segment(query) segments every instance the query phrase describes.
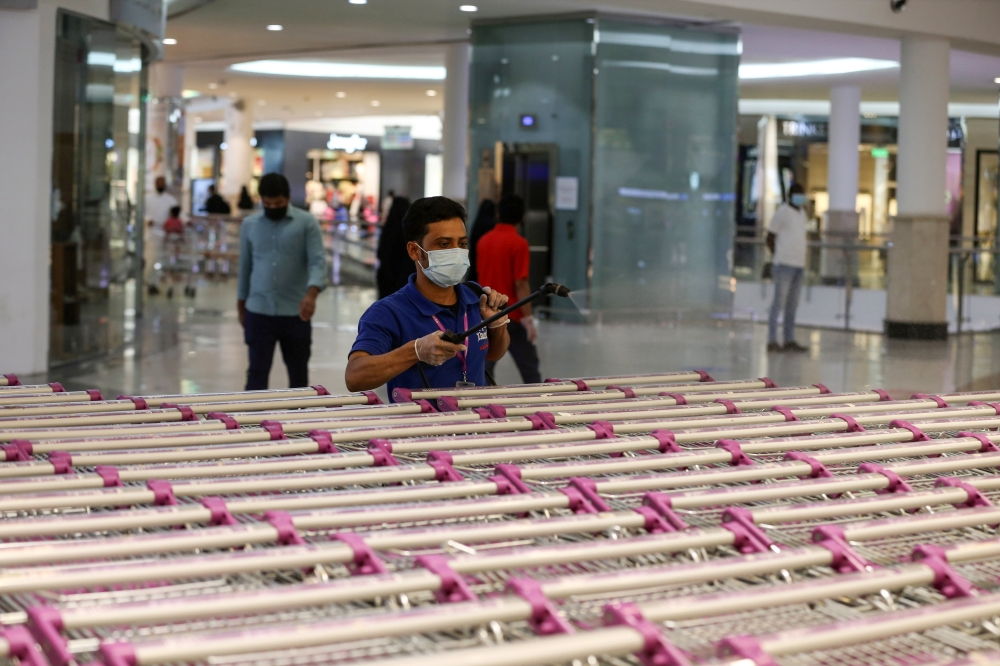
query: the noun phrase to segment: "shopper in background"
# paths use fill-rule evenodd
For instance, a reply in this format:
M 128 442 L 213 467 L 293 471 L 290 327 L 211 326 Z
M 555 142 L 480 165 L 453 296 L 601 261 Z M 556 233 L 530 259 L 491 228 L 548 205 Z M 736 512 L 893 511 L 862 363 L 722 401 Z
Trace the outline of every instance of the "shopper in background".
M 806 198 L 802 186 L 796 183 L 789 188 L 789 200 L 778 208 L 769 225 L 766 244 L 772 255 L 772 275 L 774 283 L 774 299 L 769 313 L 768 352 L 783 351 L 803 352 L 808 350 L 796 342 L 794 336 L 795 320 L 803 278 L 806 255 L 807 218 L 804 209 Z M 777 336 L 778 316 L 783 311 L 784 345 L 779 344 Z
M 525 204 L 522 198 L 516 195 L 506 195 L 499 201 L 497 225 L 477 242 L 477 271 L 480 284 L 487 284 L 508 297 L 510 301 L 518 301 L 530 294 L 529 278 L 530 252 L 527 240 L 517 232 L 525 216 Z M 536 345 L 537 331 L 529 303 L 510 314 L 508 329 L 510 340 L 509 351 L 517 366 L 524 383 L 541 383 Z M 492 374 L 495 364 L 494 360 L 487 363 L 487 371 Z
M 145 282 L 151 296 L 159 293 L 158 281 L 159 277 L 158 271 L 154 269 L 157 254 L 160 244 L 159 234 L 154 231 L 158 227 L 162 230 L 163 225 L 170 216 L 170 210 L 178 205 L 177 199 L 166 190 L 167 186 L 165 177 L 160 176 L 155 179 L 155 191 L 145 195 L 145 207 L 147 224 L 144 236 L 143 263 Z
M 245 390 L 266 389 L 276 344 L 280 345 L 283 359 L 288 371 L 290 388 L 308 386 L 308 362 L 311 350 L 311 319 L 315 311 L 317 296 L 326 285 L 327 263 L 319 224 L 310 214 L 290 206 L 290 190 L 288 182 L 281 174 L 271 173 L 262 177 L 258 190 L 264 210 L 247 216 L 241 224 L 238 291 L 238 313 L 250 355 Z
M 250 211 L 254 209 L 255 205 L 250 195 L 246 186 L 242 186 L 237 206 L 238 205 L 239 211 Z
M 231 212 L 231 206 L 217 193 L 214 185 L 210 185 L 208 189 L 209 196 L 205 203 L 205 208 L 208 214 L 214 214 L 229 215 Z
M 180 206 L 175 206 L 171 208 L 169 217 L 165 221 L 163 225 L 164 232 L 168 234 L 183 234 L 184 230 L 184 224 L 180 217 L 181 210 Z
M 410 204 L 406 197 L 394 197 L 384 221 L 377 249 L 377 256 L 379 264 L 376 274 L 376 280 L 379 299 L 385 298 L 407 285 L 410 276 L 416 272 L 415 264 L 409 256 L 403 230 L 403 221 Z
M 471 228 L 469 244 L 470 252 L 470 271 L 467 277 L 468 281 L 478 282 L 478 273 L 476 263 L 477 251 L 476 247 L 479 240 L 487 233 L 493 229 L 496 223 L 496 204 L 490 199 L 485 199 L 480 203 L 475 222 Z

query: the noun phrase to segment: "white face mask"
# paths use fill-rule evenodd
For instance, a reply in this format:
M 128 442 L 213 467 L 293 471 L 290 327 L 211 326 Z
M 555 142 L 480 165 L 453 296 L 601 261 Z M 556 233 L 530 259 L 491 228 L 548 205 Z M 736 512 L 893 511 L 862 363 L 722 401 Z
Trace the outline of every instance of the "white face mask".
M 431 251 L 427 251 L 418 245 L 428 258 L 428 267 L 420 266 L 425 276 L 435 284 L 444 288 L 455 286 L 460 282 L 467 272 L 470 266 L 468 249 L 454 248 Z

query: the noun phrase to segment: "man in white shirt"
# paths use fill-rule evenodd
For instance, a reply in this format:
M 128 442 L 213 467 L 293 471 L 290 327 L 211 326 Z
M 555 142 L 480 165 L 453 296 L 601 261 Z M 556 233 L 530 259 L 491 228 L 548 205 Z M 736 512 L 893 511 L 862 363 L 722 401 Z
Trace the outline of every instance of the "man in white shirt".
M 806 199 L 802 186 L 794 183 L 790 189 L 788 202 L 782 204 L 775 213 L 769 225 L 766 243 L 772 254 L 772 273 L 774 284 L 774 299 L 769 313 L 768 352 L 784 351 L 803 352 L 808 350 L 796 342 L 794 336 L 795 318 L 803 279 L 806 256 L 806 229 L 807 219 L 804 210 Z M 784 310 L 783 323 L 784 345 L 779 344 L 777 336 L 778 316 Z
M 145 281 L 151 294 L 159 293 L 157 282 L 158 272 L 153 270 L 153 266 L 156 260 L 158 249 L 158 241 L 162 236 L 153 232 L 154 227 L 162 233 L 163 225 L 169 216 L 172 208 L 179 205 L 176 198 L 166 191 L 166 180 L 162 176 L 155 179 L 155 192 L 147 193 L 145 200 L 145 215 L 147 222 L 146 231 L 144 235 L 144 253 L 143 251 Z

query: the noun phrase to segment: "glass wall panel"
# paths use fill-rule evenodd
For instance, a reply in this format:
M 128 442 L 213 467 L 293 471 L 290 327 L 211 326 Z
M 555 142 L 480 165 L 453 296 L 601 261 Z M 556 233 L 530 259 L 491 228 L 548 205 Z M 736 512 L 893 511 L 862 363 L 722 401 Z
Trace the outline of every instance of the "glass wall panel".
M 61 11 L 58 16 L 55 70 L 54 128 L 51 211 L 52 228 L 50 364 L 56 365 L 101 354 L 119 347 L 125 342 L 127 310 L 134 313 L 134 286 L 135 262 L 134 231 L 142 217 L 140 182 L 143 157 L 141 98 L 145 87 L 144 55 L 140 40 L 111 24 Z
M 587 283 L 587 259 L 589 246 L 591 123 L 593 100 L 593 63 L 592 46 L 594 18 L 542 22 L 478 26 L 473 29 L 470 83 L 469 203 L 470 220 L 474 220 L 479 201 L 488 198 L 497 199 L 503 192 L 516 192 L 529 201 L 529 212 L 525 232 L 532 250 L 532 283 L 550 278 L 573 289 L 583 289 Z M 577 197 L 556 201 L 556 182 L 577 186 Z M 561 299 L 551 306 L 567 308 L 572 315 L 577 309 Z
M 731 258 L 734 224 L 739 35 L 722 32 L 599 18 L 597 35 L 593 211 L 593 276 L 590 308 L 607 312 L 622 312 L 729 309 L 731 301 Z

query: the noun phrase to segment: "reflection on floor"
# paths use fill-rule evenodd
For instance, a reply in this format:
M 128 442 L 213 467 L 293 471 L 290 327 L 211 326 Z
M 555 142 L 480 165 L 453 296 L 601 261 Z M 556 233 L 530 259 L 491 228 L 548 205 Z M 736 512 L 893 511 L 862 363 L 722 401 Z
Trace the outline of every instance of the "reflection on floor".
M 876 334 L 799 328 L 798 339 L 810 349 L 804 354 L 766 354 L 766 326 L 747 322 L 711 321 L 668 324 L 624 324 L 582 325 L 541 322 L 539 346 L 543 377 L 636 373 L 701 368 L 719 379 L 767 376 L 784 386 L 822 382 L 836 392 L 878 387 L 887 389 L 895 398 L 909 397 L 910 393 L 1000 388 L 1000 333 L 954 336 L 947 342 L 895 341 Z M 241 390 L 245 376 L 246 354 L 236 314 L 234 282 L 200 284 L 196 299 L 153 297 L 147 303 L 146 315 L 137 322 L 135 342 L 107 360 L 53 369 L 47 376 L 23 377 L 27 381 L 61 381 L 70 389 L 98 387 L 108 395 Z M 321 294 L 315 319 L 310 379 L 334 392 L 346 391 L 343 375 L 359 317 L 376 296 L 373 288 L 334 287 Z M 505 358 L 498 366 L 498 383 L 514 383 L 520 380 L 512 361 Z M 277 351 L 270 385 L 285 386 L 287 379 Z

